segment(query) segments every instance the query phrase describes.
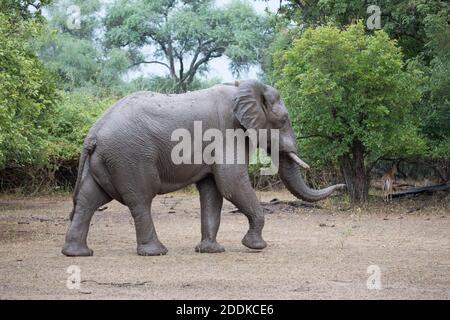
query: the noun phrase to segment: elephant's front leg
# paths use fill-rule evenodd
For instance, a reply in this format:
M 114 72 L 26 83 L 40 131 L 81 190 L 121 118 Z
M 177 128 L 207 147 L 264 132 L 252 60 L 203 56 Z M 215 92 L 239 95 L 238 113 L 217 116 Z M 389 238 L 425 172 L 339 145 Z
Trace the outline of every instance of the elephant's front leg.
M 204 253 L 217 253 L 225 251 L 224 247 L 216 241 L 216 236 L 219 228 L 221 211 L 223 202 L 223 198 L 220 193 L 212 177 L 207 177 L 196 184 L 200 194 L 201 212 L 201 228 L 202 238 L 200 243 L 196 247 L 194 251 Z
M 249 222 L 249 230 L 242 240 L 242 244 L 252 249 L 264 249 L 267 245 L 262 236 L 262 232 L 264 225 L 264 216 L 262 208 L 251 185 L 246 165 L 223 165 L 216 169 L 215 177 L 217 185 L 223 197 L 233 203 L 247 218 Z

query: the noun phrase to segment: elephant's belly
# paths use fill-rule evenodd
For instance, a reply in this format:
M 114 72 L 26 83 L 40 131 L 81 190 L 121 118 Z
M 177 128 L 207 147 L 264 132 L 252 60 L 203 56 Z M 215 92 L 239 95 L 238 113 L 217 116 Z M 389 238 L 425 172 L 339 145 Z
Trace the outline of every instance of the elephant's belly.
M 197 165 L 183 165 L 171 167 L 171 170 L 162 173 L 160 171 L 160 185 L 158 194 L 164 194 L 172 192 L 178 190 L 195 183 L 201 180 L 205 177 L 212 172 L 210 168 L 206 166 L 202 165 L 201 167 Z

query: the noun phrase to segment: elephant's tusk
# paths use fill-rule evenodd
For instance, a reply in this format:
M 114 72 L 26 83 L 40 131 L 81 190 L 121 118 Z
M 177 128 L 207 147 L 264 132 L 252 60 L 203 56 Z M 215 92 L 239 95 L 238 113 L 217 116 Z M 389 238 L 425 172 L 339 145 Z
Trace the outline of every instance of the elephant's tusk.
M 288 153 L 288 154 L 292 160 L 300 166 L 306 169 L 310 169 L 310 166 L 298 157 L 295 153 L 292 152 Z
M 240 83 L 240 80 L 235 80 L 234 84 L 235 84 L 236 87 L 239 87 Z

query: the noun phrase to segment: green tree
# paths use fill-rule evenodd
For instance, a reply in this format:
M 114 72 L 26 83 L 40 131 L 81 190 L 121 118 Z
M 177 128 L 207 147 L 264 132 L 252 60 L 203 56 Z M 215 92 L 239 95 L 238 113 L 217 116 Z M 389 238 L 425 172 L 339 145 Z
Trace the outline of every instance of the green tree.
M 87 90 L 81 89 L 73 92 L 63 92 L 61 101 L 56 107 L 50 119 L 48 127 L 48 148 L 49 162 L 57 169 L 60 163 L 71 161 L 75 165 L 76 165 L 84 139 L 89 129 L 100 115 L 118 99 L 115 96 L 103 98 L 94 95 Z
M 42 15 L 42 8 L 50 4 L 53 0 L 0 0 L 0 12 L 4 13 L 4 14 L 8 13 L 11 23 L 28 20 L 32 20 L 36 22 L 41 22 L 45 20 Z
M 438 14 L 428 16 L 426 22 L 427 45 L 427 49 L 432 58 L 428 66 L 422 66 L 427 77 L 427 81 L 425 85 L 425 94 L 420 104 L 416 107 L 416 111 L 419 115 L 421 119 L 421 129 L 426 138 L 428 146 L 426 154 L 424 156 L 426 162 L 432 164 L 440 179 L 444 181 L 450 181 L 450 29 L 447 22 L 450 21 L 450 11 L 445 12 L 443 11 Z
M 299 25 L 312 26 L 317 26 L 326 24 L 331 22 L 342 28 L 349 25 L 358 20 L 365 20 L 371 15 L 367 13 L 368 6 L 373 4 L 379 6 L 381 10 L 381 27 L 388 33 L 391 38 L 397 39 L 399 45 L 402 49 L 407 59 L 422 54 L 426 55 L 429 62 L 431 57 L 427 55 L 427 47 L 426 49 L 427 37 L 426 30 L 428 17 L 449 10 L 449 6 L 448 1 L 438 0 L 406 0 L 402 1 L 380 0 L 372 1 L 358 0 L 354 1 L 342 0 L 287 0 L 285 5 L 282 7 L 281 12 L 286 18 L 296 21 Z
M 7 1 L 1 3 L 0 22 L 0 167 L 39 163 L 45 160 L 46 141 L 48 118 L 52 111 L 54 104 L 57 99 L 55 80 L 52 74 L 47 71 L 37 57 L 30 44 L 32 39 L 39 36 L 42 29 L 42 20 L 38 13 L 30 15 L 24 8 L 28 2 L 15 2 Z M 11 10 L 7 14 L 3 14 L 5 7 Z
M 376 162 L 385 155 L 415 155 L 423 151 L 424 143 L 418 132 L 417 124 L 411 114 L 412 106 L 420 97 L 419 83 L 422 76 L 418 69 L 404 64 L 401 51 L 384 31 L 378 31 L 371 35 L 366 34 L 363 26 L 360 22 L 342 31 L 336 27 L 328 26 L 307 29 L 282 56 L 277 65 L 281 72 L 280 79 L 277 84 L 290 109 L 295 130 L 301 133 L 299 144 L 311 160 L 321 163 L 339 162 L 352 200 L 356 202 L 367 200 L 370 172 Z
M 183 1 L 179 0 L 158 0 L 152 1 L 136 0 L 132 1 L 118 0 L 108 10 L 105 20 L 106 32 L 106 41 L 109 46 L 118 46 L 125 50 L 130 60 L 130 66 L 134 67 L 146 64 L 158 64 L 167 69 L 169 75 L 177 84 L 178 91 L 185 91 L 190 87 L 196 76 L 206 71 L 211 60 L 225 55 L 230 58 L 232 71 L 238 73 L 258 61 L 265 36 L 267 32 L 264 18 L 256 14 L 251 5 L 240 1 L 234 1 L 223 8 L 214 7 L 214 1 L 208 0 Z
M 48 31 L 49 35 L 41 45 L 40 50 L 40 57 L 50 69 L 55 71 L 63 81 L 65 89 L 69 91 L 84 87 L 90 87 L 102 90 L 113 89 L 113 91 L 123 85 L 122 74 L 127 70 L 128 62 L 126 57 L 122 51 L 116 48 L 106 49 L 102 44 L 102 22 L 100 12 L 102 8 L 101 0 L 59 0 L 47 8 L 49 22 Z M 78 6 L 80 11 L 80 25 L 74 28 L 70 23 L 70 16 L 67 9 L 74 5 Z
M 450 61 L 449 57 L 450 29 L 447 24 L 450 19 L 450 6 L 448 1 L 436 0 L 413 0 L 397 1 L 379 0 L 370 2 L 364 1 L 328 0 L 286 0 L 275 18 L 279 25 L 279 34 L 269 46 L 263 67 L 270 81 L 276 80 L 278 73 L 272 62 L 277 60 L 282 48 L 288 49 L 292 45 L 293 39 L 299 35 L 305 27 L 323 25 L 331 22 L 341 29 L 359 19 L 366 20 L 370 14 L 366 13 L 369 4 L 374 4 L 379 6 L 381 10 L 381 28 L 388 33 L 391 39 L 395 39 L 404 53 L 403 60 L 412 62 L 423 71 L 426 80 L 422 85 L 422 98 L 413 105 L 414 112 L 420 123 L 420 132 L 425 138 L 427 146 L 422 155 L 417 155 L 416 159 L 405 159 L 414 163 L 422 163 L 427 167 L 431 167 L 440 180 L 446 181 L 450 180 L 450 130 L 449 126 L 450 110 L 449 106 L 450 94 Z M 404 156 L 398 154 L 399 160 L 405 160 Z M 298 26 L 293 28 L 288 26 L 289 23 Z M 365 30 L 369 35 L 373 31 Z M 393 159 L 394 155 L 388 157 Z

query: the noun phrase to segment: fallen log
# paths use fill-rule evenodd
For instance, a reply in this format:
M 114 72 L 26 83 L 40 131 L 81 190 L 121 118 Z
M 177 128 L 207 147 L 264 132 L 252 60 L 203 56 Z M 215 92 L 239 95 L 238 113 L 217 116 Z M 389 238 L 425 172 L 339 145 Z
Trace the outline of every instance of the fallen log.
M 417 187 L 409 188 L 409 189 L 405 191 L 392 194 L 393 199 L 394 198 L 401 197 L 410 195 L 414 195 L 423 193 L 427 194 L 431 194 L 438 191 L 445 191 L 450 192 L 450 187 L 448 184 L 444 183 L 443 184 L 427 186 L 425 187 Z

